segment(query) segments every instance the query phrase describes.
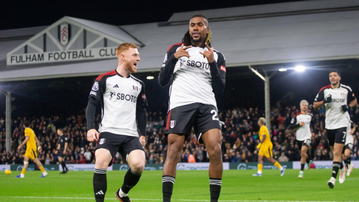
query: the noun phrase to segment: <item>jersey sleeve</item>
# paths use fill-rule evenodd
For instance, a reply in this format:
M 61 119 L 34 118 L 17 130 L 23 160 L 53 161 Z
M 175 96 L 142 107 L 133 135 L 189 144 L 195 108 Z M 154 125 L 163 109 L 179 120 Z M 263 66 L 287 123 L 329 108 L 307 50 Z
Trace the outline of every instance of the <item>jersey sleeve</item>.
M 352 91 L 351 88 L 347 88 L 348 92 L 347 99 L 348 104 L 352 101 L 356 99 L 355 95 Z
M 96 108 L 99 104 L 103 103 L 103 95 L 106 89 L 106 78 L 102 77 L 104 76 L 99 76 L 95 81 L 91 89 L 90 94 L 88 100 L 88 104 L 86 110 L 87 130 L 94 129 L 95 129 L 95 123 L 94 125 Z
M 174 69 L 176 64 L 178 60 L 174 55 L 174 54 L 179 46 L 181 46 L 181 44 L 175 44 L 170 47 L 165 55 L 165 57 L 162 65 L 161 70 L 158 77 L 158 81 L 161 86 L 166 86 L 172 80 L 173 74 Z
M 290 129 L 297 128 L 301 125 L 300 124 L 296 122 L 299 122 L 297 120 L 297 116 L 294 116 L 291 121 L 290 125 L 289 126 Z
M 223 54 L 219 52 L 216 52 L 218 56 L 218 57 L 217 61 L 210 63 L 209 64 L 211 72 L 212 82 L 212 87 L 216 95 L 221 95 L 224 91 L 225 86 L 226 82 L 226 69 L 225 58 Z
M 146 108 L 148 105 L 147 98 L 145 92 L 145 85 L 142 81 L 141 84 L 142 86 L 141 91 L 137 99 L 136 108 L 136 117 L 138 126 L 140 133 L 140 135 L 145 135 L 146 131 L 145 132 L 147 121 L 147 117 Z
M 68 138 L 66 137 L 64 137 L 64 143 L 68 143 Z
M 30 136 L 31 134 L 29 129 L 25 129 L 24 134 L 25 132 L 25 136 Z
M 316 96 L 314 100 L 314 102 L 317 102 L 325 100 L 324 99 L 324 90 L 320 90 L 318 94 Z

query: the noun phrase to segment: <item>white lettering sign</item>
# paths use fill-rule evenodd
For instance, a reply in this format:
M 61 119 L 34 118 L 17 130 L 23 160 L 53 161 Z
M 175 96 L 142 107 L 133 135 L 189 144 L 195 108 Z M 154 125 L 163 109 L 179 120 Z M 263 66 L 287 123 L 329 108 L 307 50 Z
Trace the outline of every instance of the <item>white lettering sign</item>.
M 100 59 L 116 58 L 116 47 L 102 47 L 104 48 L 81 49 L 77 50 L 59 51 L 48 52 L 38 53 L 21 54 L 7 55 L 7 65 L 14 65 L 31 64 L 46 63 L 55 62 L 74 61 Z

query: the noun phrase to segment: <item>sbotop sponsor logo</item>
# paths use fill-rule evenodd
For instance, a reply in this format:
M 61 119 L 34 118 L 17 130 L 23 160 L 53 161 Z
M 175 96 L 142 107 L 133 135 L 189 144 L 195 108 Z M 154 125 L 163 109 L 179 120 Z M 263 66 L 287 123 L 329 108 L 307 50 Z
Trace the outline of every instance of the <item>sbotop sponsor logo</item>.
M 157 168 L 155 167 L 144 167 L 144 170 L 157 170 Z
M 129 165 L 121 165 L 119 169 L 119 170 L 123 170 L 124 171 L 129 169 L 128 166 Z
M 94 169 L 94 165 L 90 164 L 92 165 L 86 166 L 79 166 L 67 165 L 67 166 L 70 172 L 71 171 L 93 171 Z
M 246 170 L 246 164 L 242 163 L 241 163 L 239 165 L 238 163 L 237 170 Z
M 186 166 L 183 164 L 177 164 L 177 170 L 185 170 Z

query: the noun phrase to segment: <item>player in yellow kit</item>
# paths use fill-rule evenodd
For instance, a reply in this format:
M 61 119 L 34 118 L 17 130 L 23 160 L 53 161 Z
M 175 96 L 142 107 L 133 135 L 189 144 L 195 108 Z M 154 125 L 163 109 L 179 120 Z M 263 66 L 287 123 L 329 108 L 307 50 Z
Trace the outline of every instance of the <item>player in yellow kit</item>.
M 285 170 L 273 157 L 272 148 L 273 150 L 273 145 L 270 139 L 270 135 L 266 126 L 265 125 L 266 121 L 264 117 L 262 117 L 258 120 L 258 124 L 260 128 L 259 133 L 260 142 L 257 146 L 257 149 L 259 149 L 258 158 L 258 171 L 255 175 L 254 173 L 253 176 L 262 176 L 263 162 L 263 157 L 267 158 L 269 162 L 273 163 L 275 166 L 279 168 L 281 172 L 281 176 L 283 176 L 285 171 Z
M 25 129 L 25 140 L 18 146 L 18 150 L 20 150 L 22 146 L 26 144 L 26 151 L 24 157 L 24 165 L 22 171 L 20 175 L 14 176 L 17 178 L 24 178 L 27 167 L 28 167 L 29 159 L 33 161 L 38 166 L 42 173 L 42 174 L 41 178 L 45 177 L 47 174 L 38 158 L 37 157 L 37 149 L 41 150 L 41 147 L 39 141 L 36 136 L 33 130 L 29 127 L 30 125 L 28 121 L 25 121 L 23 125 Z M 37 143 L 38 147 L 36 145 Z

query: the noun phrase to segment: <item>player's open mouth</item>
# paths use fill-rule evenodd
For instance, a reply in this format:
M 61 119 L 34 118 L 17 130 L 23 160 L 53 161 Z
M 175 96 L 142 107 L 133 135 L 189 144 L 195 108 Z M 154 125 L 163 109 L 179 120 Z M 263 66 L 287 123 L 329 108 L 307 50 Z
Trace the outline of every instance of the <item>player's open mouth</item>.
M 137 63 L 135 63 L 133 64 L 136 69 L 137 67 Z
M 193 33 L 193 37 L 197 37 L 195 38 L 200 37 L 200 33 Z

